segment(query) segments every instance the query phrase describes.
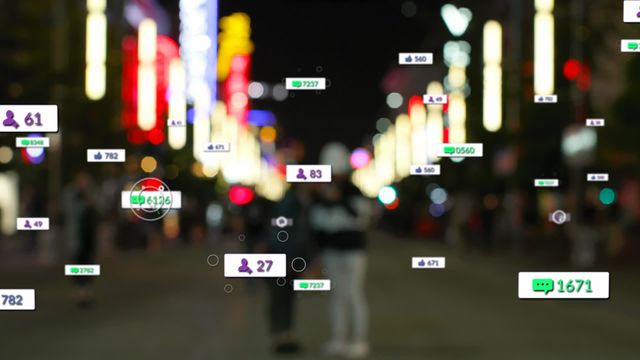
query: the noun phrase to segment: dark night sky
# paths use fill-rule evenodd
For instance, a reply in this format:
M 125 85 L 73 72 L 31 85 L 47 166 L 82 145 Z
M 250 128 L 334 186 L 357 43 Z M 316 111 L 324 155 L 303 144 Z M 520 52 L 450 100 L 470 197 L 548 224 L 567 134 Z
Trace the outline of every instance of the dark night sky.
M 293 96 L 280 103 L 270 100 L 253 102 L 252 107 L 274 111 L 286 135 L 302 140 L 307 150 L 306 161 L 316 161 L 319 150 L 324 143 L 336 140 L 344 142 L 351 148 L 361 145 L 364 136 L 375 133 L 375 123 L 378 118 L 387 114 L 385 99 L 386 95 L 381 88 L 381 81 L 384 75 L 397 61 L 397 53 L 403 51 L 433 51 L 434 49 L 422 48 L 429 31 L 436 33 L 442 38 L 446 30 L 438 15 L 442 1 L 430 1 L 428 5 L 418 1 L 418 14 L 411 18 L 404 17 L 400 11 L 402 1 L 356 1 L 220 0 L 220 15 L 224 16 L 240 10 L 249 14 L 252 24 L 252 38 L 256 47 L 253 59 L 252 79 L 272 83 L 283 82 L 285 77 L 295 76 L 326 77 L 332 85 L 319 95 L 314 92 L 295 92 Z M 321 73 L 315 72 L 318 65 L 324 69 Z

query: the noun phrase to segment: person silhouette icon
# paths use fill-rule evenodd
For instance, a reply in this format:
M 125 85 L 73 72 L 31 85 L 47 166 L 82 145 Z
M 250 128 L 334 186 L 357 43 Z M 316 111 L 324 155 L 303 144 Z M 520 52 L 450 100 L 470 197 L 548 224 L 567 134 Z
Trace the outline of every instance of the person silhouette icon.
M 251 275 L 252 274 L 252 270 L 251 269 L 248 265 L 248 261 L 246 258 L 242 258 L 240 267 L 238 269 L 239 272 L 243 272 L 247 273 Z
M 307 178 L 304 173 L 304 170 L 301 168 L 298 169 L 298 174 L 296 176 L 297 179 L 301 179 L 306 180 Z
M 12 126 L 17 129 L 19 126 L 15 119 L 14 120 L 14 115 L 13 111 L 9 110 L 7 110 L 6 115 L 6 119 L 3 120 L 3 125 L 6 126 Z
M 30 225 L 28 218 L 25 222 L 24 227 L 25 228 L 31 229 L 32 228 L 31 223 Z

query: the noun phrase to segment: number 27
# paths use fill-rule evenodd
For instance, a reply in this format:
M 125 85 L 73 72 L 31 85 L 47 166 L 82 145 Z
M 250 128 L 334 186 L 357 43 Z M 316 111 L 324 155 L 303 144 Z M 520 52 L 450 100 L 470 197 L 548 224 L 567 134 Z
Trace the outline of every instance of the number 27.
M 259 260 L 258 262 L 259 266 L 257 271 L 260 272 L 269 272 L 270 268 L 271 269 L 273 262 L 272 260 L 268 260 L 264 261 L 263 260 Z M 267 265 L 267 269 L 265 270 L 264 271 L 265 262 Z

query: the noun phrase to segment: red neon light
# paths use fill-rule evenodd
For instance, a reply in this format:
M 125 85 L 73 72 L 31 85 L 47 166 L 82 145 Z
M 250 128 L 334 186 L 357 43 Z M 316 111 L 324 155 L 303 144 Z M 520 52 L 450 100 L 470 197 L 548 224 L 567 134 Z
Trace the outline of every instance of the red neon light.
M 225 102 L 228 110 L 228 114 L 235 117 L 240 124 L 246 125 L 247 121 L 248 107 L 248 89 L 250 62 L 250 55 L 237 55 L 232 58 L 229 75 L 225 82 Z M 241 99 L 240 103 L 238 103 L 238 99 Z M 236 102 L 232 100 L 236 98 Z
M 129 142 L 136 144 L 141 144 L 148 141 L 155 145 L 163 142 L 165 138 L 165 121 L 168 114 L 168 103 L 166 95 L 169 81 L 169 65 L 172 59 L 179 57 L 179 46 L 173 39 L 163 35 L 158 35 L 157 40 L 156 71 L 156 111 L 157 115 L 155 127 L 149 131 L 142 131 L 137 126 L 137 94 L 138 90 L 137 83 L 138 64 L 137 53 L 137 37 L 126 36 L 123 41 L 122 98 L 123 107 L 122 114 L 122 127 L 126 129 Z

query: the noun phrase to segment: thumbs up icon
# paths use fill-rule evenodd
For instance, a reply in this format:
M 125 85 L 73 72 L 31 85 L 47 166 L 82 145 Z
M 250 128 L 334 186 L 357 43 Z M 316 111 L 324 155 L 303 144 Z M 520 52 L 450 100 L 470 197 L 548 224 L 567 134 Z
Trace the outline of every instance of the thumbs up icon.
M 96 152 L 98 153 L 94 154 L 94 160 L 101 160 L 102 158 L 101 152 Z
M 409 54 L 405 59 L 405 62 L 410 63 L 412 62 L 412 58 Z

